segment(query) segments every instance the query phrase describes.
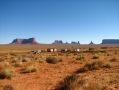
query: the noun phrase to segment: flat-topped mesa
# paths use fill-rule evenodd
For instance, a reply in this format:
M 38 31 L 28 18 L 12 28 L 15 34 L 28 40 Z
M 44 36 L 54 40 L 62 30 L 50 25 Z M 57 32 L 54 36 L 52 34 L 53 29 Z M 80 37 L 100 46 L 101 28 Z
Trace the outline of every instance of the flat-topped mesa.
M 61 40 L 56 40 L 51 44 L 63 44 L 63 41 Z
M 102 44 L 119 44 L 119 39 L 103 39 L 102 42 Z
M 19 38 L 15 39 L 14 39 L 11 44 L 38 44 L 38 43 L 35 38 L 22 39 L 17 39 Z

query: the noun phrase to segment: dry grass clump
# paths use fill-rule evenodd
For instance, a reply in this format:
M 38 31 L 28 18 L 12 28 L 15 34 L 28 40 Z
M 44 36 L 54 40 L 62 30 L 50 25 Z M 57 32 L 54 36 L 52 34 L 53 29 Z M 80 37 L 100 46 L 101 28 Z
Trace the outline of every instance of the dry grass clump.
M 0 62 L 3 62 L 4 60 L 4 59 L 0 57 Z
M 8 68 L 3 67 L 2 69 L 1 67 L 0 74 L 0 79 L 6 79 L 4 78 L 11 79 L 12 79 L 13 75 L 13 70 L 12 70 Z
M 115 58 L 113 58 L 108 61 L 114 62 L 118 60 Z
M 85 58 L 83 57 L 85 56 L 81 55 L 77 57 L 76 56 L 76 60 L 83 60 Z
M 103 66 L 105 68 L 111 68 L 112 66 L 110 62 L 106 62 Z
M 24 68 L 22 73 L 29 73 L 36 72 L 37 71 L 37 67 L 32 65 L 31 65 L 29 66 L 28 66 Z
M 87 50 L 92 51 L 94 51 L 96 49 L 91 47 Z
M 94 59 L 98 59 L 100 58 L 96 55 L 95 55 L 91 58 Z
M 81 90 L 79 88 L 81 87 L 79 87 L 82 82 L 83 84 L 83 81 L 79 82 L 78 78 L 80 78 L 76 75 L 71 75 L 73 76 L 68 76 L 64 79 L 63 84 L 60 88 L 57 89 L 60 90 Z
M 80 73 L 88 71 L 97 70 L 101 68 L 105 68 L 103 67 L 108 68 L 112 67 L 111 66 L 109 63 L 105 63 L 99 60 L 95 60 L 97 61 L 94 61 L 90 63 L 86 63 L 78 72 Z
M 83 89 L 81 90 L 104 90 L 106 83 L 105 83 L 102 81 L 94 80 L 92 79 L 91 81 L 87 81 L 85 84 L 84 86 L 83 84 Z M 86 84 L 87 84 L 87 85 L 86 86 Z
M 108 47 L 101 47 L 101 49 L 108 49 Z
M 3 90 L 15 90 L 12 85 L 5 85 L 3 88 Z
M 16 67 L 20 67 L 24 64 L 20 61 L 13 63 L 13 66 Z
M 31 61 L 31 58 L 27 57 L 22 57 L 22 62 L 26 62 Z
M 61 58 L 51 57 L 47 57 L 46 60 L 47 63 L 53 64 L 57 64 L 57 63 L 62 61 L 62 59 Z
M 94 76 L 92 76 L 86 77 L 88 76 L 84 77 L 86 76 L 81 76 L 80 74 L 80 76 L 76 74 L 70 76 L 69 76 L 68 76 L 64 79 L 63 83 L 60 83 L 61 87 L 60 85 L 56 90 L 111 90 L 113 89 L 108 89 L 110 84 L 114 83 L 118 83 L 119 78 L 118 77 L 119 75 L 117 76 L 118 75 L 114 76 L 116 75 L 101 77 L 97 79 L 98 78 L 94 78 L 99 76 L 92 77 Z
M 104 89 L 105 82 L 104 84 L 103 82 L 101 83 L 98 81 L 91 79 L 93 80 L 89 80 L 81 77 L 75 74 L 76 75 L 67 76 L 64 80 L 62 84 L 62 86 L 61 86 L 57 89 L 55 90 L 100 90 Z

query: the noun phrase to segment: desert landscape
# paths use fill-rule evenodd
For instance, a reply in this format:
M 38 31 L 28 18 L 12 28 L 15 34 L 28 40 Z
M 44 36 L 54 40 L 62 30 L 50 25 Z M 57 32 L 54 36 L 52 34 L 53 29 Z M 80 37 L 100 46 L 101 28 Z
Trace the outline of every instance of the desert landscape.
M 49 44 L 47 45 L 0 45 L 0 90 L 119 90 L 119 46 L 117 45 L 55 45 Z M 59 49 L 64 48 L 68 48 L 69 50 L 70 51 L 63 52 L 59 51 L 55 52 L 49 52 L 45 51 L 49 48 L 55 48 Z M 40 49 L 44 50 L 44 52 L 37 53 L 33 53 L 33 50 L 40 50 Z M 74 51 L 72 51 L 73 48 L 80 48 L 80 52 Z
M 119 0 L 0 0 L 0 90 L 119 90 Z

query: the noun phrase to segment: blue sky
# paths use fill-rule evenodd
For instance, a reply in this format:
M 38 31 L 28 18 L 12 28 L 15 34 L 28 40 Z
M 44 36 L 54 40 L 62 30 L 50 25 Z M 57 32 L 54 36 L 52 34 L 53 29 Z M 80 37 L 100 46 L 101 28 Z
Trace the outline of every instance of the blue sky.
M 95 43 L 101 43 L 101 40 L 106 38 L 107 39 L 119 39 L 119 0 L 0 0 L 0 43 L 10 43 L 13 39 L 18 38 L 26 38 L 35 37 L 39 42 L 44 43 L 50 43 L 54 41 L 55 40 L 61 40 L 70 42 L 73 41 L 80 41 L 80 43 L 90 43 L 88 42 L 92 41 Z

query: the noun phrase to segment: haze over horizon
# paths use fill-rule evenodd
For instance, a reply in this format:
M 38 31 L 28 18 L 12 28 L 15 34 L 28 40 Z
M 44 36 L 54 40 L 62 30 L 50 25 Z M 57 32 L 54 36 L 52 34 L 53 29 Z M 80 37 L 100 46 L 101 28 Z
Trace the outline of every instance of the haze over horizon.
M 0 0 L 0 44 L 9 43 L 14 39 L 17 38 L 28 38 L 35 37 L 38 42 L 43 43 L 51 43 L 55 40 L 63 40 L 64 42 L 79 41 L 81 42 L 79 43 L 86 44 L 91 42 L 89 41 L 93 41 L 95 43 L 101 43 L 102 39 L 119 39 L 119 0 Z

